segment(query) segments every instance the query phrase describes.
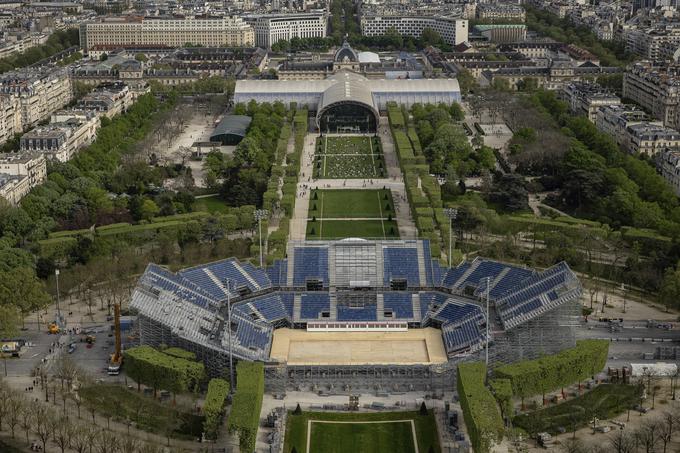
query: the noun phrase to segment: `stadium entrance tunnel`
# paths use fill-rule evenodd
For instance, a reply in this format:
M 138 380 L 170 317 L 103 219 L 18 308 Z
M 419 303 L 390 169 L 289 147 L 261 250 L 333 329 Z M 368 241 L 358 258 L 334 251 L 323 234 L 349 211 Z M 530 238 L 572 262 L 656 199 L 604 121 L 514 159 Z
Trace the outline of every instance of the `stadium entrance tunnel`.
M 378 114 L 372 106 L 369 106 L 356 101 L 340 101 L 324 107 L 317 116 L 317 122 L 320 132 L 325 133 L 376 133 L 379 121 Z

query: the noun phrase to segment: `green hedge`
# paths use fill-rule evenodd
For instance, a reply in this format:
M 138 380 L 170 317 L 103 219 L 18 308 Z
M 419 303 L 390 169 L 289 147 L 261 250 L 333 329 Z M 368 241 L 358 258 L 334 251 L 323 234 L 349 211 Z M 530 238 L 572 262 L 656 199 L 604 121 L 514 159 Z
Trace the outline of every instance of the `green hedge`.
M 467 363 L 459 364 L 457 370 L 458 374 L 457 385 L 461 406 L 471 443 L 476 453 L 484 453 L 489 452 L 492 446 L 502 440 L 504 427 L 500 412 L 493 395 L 484 385 L 486 374 L 486 367 L 483 362 Z
M 160 389 L 168 390 L 174 393 L 181 393 L 196 388 L 205 377 L 204 364 L 165 354 L 149 346 L 139 346 L 125 351 L 124 357 L 126 374 L 135 381 L 153 388 L 155 392 Z
M 494 372 L 494 377 L 502 379 L 508 379 L 511 383 L 514 395 L 522 398 L 549 392 L 571 384 L 585 380 L 602 371 L 607 361 L 609 342 L 605 340 L 582 340 L 577 342 L 577 347 L 564 350 L 554 355 L 542 357 L 536 360 L 524 361 L 499 367 Z
M 204 425 L 204 431 L 209 439 L 216 439 L 219 426 L 230 387 L 228 381 L 216 378 L 210 380 L 205 400 L 203 407 L 203 411 L 205 416 Z
M 185 359 L 185 360 L 196 361 L 196 354 L 192 352 L 176 347 L 170 347 L 162 350 L 163 353 L 174 357 Z
M 240 361 L 236 366 L 237 380 L 236 392 L 233 399 L 231 412 L 229 417 L 228 428 L 230 433 L 238 433 L 240 449 L 243 453 L 252 453 L 255 449 L 257 432 L 259 425 L 259 418 L 264 390 L 264 375 L 263 364 L 259 362 L 250 362 Z

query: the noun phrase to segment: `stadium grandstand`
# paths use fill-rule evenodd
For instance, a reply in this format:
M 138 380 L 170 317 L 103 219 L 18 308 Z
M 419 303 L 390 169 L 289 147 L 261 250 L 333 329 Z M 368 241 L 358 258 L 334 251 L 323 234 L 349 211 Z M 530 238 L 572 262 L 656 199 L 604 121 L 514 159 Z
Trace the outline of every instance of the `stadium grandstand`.
M 428 240 L 346 240 L 289 242 L 287 257 L 264 270 L 232 258 L 173 272 L 150 263 L 133 293 L 131 308 L 137 313 L 142 344 L 178 346 L 195 352 L 212 375 L 227 375 L 230 342 L 234 359 L 264 361 L 268 391 L 324 385 L 399 389 L 452 389 L 456 362 L 480 358 L 488 342 L 491 366 L 555 352 L 575 345 L 574 331 L 580 312 L 579 300 L 582 290 L 579 280 L 564 262 L 542 271 L 482 258 L 466 261 L 453 268 L 443 268 L 431 258 Z

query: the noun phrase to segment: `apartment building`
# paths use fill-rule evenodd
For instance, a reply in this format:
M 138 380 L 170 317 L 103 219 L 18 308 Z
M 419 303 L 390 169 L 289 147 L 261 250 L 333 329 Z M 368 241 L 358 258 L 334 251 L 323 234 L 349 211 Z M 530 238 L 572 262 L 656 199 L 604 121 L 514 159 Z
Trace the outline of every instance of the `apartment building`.
M 658 60 L 663 58 L 667 53 L 667 46 L 678 48 L 680 45 L 680 26 L 659 26 L 659 27 L 629 30 L 625 35 L 626 50 L 643 58 L 653 60 Z
M 122 83 L 113 83 L 97 87 L 94 91 L 83 97 L 78 103 L 78 108 L 97 112 L 98 115 L 105 116 L 110 119 L 117 115 L 122 113 L 132 106 L 136 97 L 136 93 L 130 90 L 128 86 Z
M 45 156 L 39 153 L 0 153 L 0 173 L 15 176 L 24 176 L 28 177 L 28 181 L 31 188 L 35 187 L 43 182 L 47 175 L 47 168 Z
M 627 127 L 625 131 L 627 141 L 629 145 L 627 150 L 633 154 L 641 153 L 650 156 L 654 156 L 658 153 L 668 148 L 676 149 L 680 149 L 680 132 L 670 128 L 651 122 L 645 122 L 634 124 Z
M 657 156 L 656 162 L 657 166 L 657 170 L 666 181 L 673 189 L 676 195 L 680 196 L 680 151 L 674 150 L 662 150 Z
M 526 41 L 527 31 L 525 24 L 483 24 L 474 26 L 474 30 L 491 42 L 496 43 L 510 43 Z
M 246 17 L 245 20 L 254 28 L 255 36 L 255 45 L 264 48 L 271 48 L 272 45 L 282 40 L 289 40 L 295 37 L 300 38 L 311 38 L 313 37 L 322 38 L 327 36 L 328 26 L 328 15 L 324 12 L 307 13 L 278 15 L 259 15 Z
M 662 121 L 665 126 L 680 130 L 680 64 L 661 63 L 648 61 L 640 61 L 629 67 L 624 75 L 623 86 L 623 97 L 631 100 L 651 112 L 654 117 Z
M 27 130 L 50 116 L 52 112 L 63 108 L 74 98 L 69 74 L 65 68 L 54 68 L 45 66 L 37 68 L 30 68 L 19 71 L 8 72 L 0 76 L 0 97 L 8 96 L 17 98 L 19 103 L 21 122 L 21 129 Z
M 21 111 L 20 103 L 18 97 L 11 95 L 0 95 L 0 144 L 2 144 L 13 138 L 17 134 L 22 132 Z
M 478 19 L 480 19 L 496 23 L 497 22 L 502 23 L 503 21 L 524 22 L 526 18 L 526 12 L 522 6 L 515 4 L 495 4 L 479 3 L 476 8 L 476 15 Z
M 69 161 L 79 149 L 92 143 L 96 137 L 96 133 L 100 123 L 98 117 L 92 112 L 80 112 L 70 115 L 64 115 L 61 122 L 50 123 L 49 125 L 38 127 L 28 132 L 21 137 L 20 148 L 22 152 L 36 152 L 43 153 L 46 158 L 63 162 Z
M 611 105 L 621 105 L 621 98 L 603 88 L 599 84 L 584 82 L 574 82 L 564 86 L 560 93 L 561 97 L 569 103 L 572 113 L 585 116 L 592 122 L 596 122 L 597 113 L 600 107 Z
M 208 47 L 241 47 L 254 45 L 255 40 L 253 28 L 238 17 L 234 16 L 214 18 L 182 17 L 149 17 L 127 16 L 123 17 L 107 18 L 98 21 L 81 24 L 80 29 L 80 44 L 86 53 L 93 48 L 113 48 L 141 46 L 182 47 L 189 43 L 196 45 Z
M 385 34 L 390 29 L 395 29 L 400 35 L 412 36 L 417 38 L 421 36 L 424 29 L 429 28 L 439 33 L 445 42 L 451 45 L 456 45 L 468 40 L 468 21 L 459 17 L 428 16 L 362 16 L 360 21 L 362 34 L 366 36 L 377 36 Z
M 3 173 L 0 173 L 0 198 L 3 198 L 12 205 L 17 206 L 21 199 L 30 192 L 31 187 L 30 186 L 28 176 L 16 176 Z

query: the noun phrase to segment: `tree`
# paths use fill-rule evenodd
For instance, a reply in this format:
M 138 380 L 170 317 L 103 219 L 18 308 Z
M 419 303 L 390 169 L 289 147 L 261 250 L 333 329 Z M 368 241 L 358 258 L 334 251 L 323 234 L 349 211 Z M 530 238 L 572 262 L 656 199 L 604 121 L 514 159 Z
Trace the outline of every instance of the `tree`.
M 38 280 L 33 269 L 25 267 L 21 267 L 5 272 L 0 272 L 0 306 L 13 306 L 19 309 L 22 316 L 22 320 L 31 312 L 37 309 L 42 308 L 48 304 L 50 300 L 50 296 L 46 293 L 44 285 Z
M 293 415 L 301 415 L 302 413 L 302 411 L 299 402 L 296 406 L 295 410 L 293 411 Z
M 26 436 L 26 441 L 28 445 L 29 442 L 29 435 L 34 425 L 36 407 L 26 404 L 22 409 L 20 416 L 19 426 L 24 432 Z
M 7 404 L 7 423 L 10 429 L 12 438 L 15 438 L 15 431 L 18 424 L 20 423 L 22 412 L 24 410 L 25 404 L 24 398 L 16 394 L 10 394 Z
M 656 446 L 659 442 L 663 424 L 657 420 L 646 420 L 635 432 L 635 436 L 639 444 L 643 446 L 646 453 L 653 453 Z
M 18 333 L 19 312 L 15 306 L 11 305 L 4 305 L 0 304 L 0 338 L 12 338 Z M 7 359 L 6 354 L 3 354 L 4 374 L 7 375 L 7 367 L 6 361 Z M 2 417 L 0 413 L 0 430 L 2 426 Z
M 419 413 L 422 416 L 426 416 L 428 415 L 428 411 L 424 401 L 422 401 L 420 406 Z
M 154 201 L 149 199 L 145 199 L 142 203 L 140 211 L 141 211 L 141 218 L 150 222 L 154 216 L 158 215 L 160 210 Z
M 609 437 L 609 444 L 614 453 L 632 453 L 637 450 L 636 443 L 634 437 L 628 432 L 624 430 L 619 430 Z
M 677 308 L 680 304 L 680 266 L 675 269 L 670 267 L 665 270 L 664 276 L 659 293 L 659 301 L 667 308 Z
M 563 441 L 560 450 L 565 453 L 586 453 L 587 449 L 583 444 L 583 442 L 579 439 L 570 438 Z
M 34 423 L 33 429 L 41 442 L 42 443 L 43 451 L 46 451 L 46 447 L 47 443 L 51 438 L 55 428 L 55 423 L 57 419 L 56 415 L 53 409 L 49 408 L 44 408 L 35 412 Z
M 78 453 L 84 453 L 90 449 L 92 445 L 93 432 L 93 428 L 87 425 L 82 424 L 78 424 L 74 430 L 71 440 L 71 447 Z
M 70 448 L 72 439 L 74 435 L 74 427 L 68 419 L 64 417 L 55 422 L 52 435 L 54 443 L 59 447 L 62 453 L 64 453 L 67 448 Z

